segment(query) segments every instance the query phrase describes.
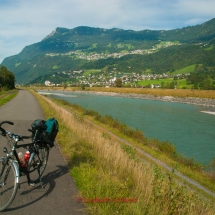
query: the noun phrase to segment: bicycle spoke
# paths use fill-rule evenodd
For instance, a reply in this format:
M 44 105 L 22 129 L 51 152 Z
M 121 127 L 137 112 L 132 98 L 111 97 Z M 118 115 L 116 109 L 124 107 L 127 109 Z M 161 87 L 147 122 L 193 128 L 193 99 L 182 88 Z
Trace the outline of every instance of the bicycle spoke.
M 40 181 L 41 179 L 41 177 L 45 170 L 47 164 L 49 151 L 48 148 L 49 147 L 44 146 L 39 149 L 37 154 L 34 155 L 29 162 L 28 167 L 30 182 L 31 183 L 36 183 Z

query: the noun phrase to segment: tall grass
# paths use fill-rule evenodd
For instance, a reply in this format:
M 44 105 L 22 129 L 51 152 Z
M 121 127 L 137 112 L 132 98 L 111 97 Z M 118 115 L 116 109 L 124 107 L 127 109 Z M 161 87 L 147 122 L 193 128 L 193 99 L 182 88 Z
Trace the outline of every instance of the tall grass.
M 124 124 L 122 124 L 117 120 L 114 119 L 110 116 L 102 116 L 97 112 L 92 110 L 88 110 L 76 104 L 72 104 L 64 100 L 53 100 L 57 103 L 66 105 L 69 109 L 69 106 L 73 111 L 77 111 L 81 116 L 86 115 L 91 116 L 90 120 L 94 120 L 94 122 L 99 122 L 99 124 L 106 128 L 111 129 L 111 133 L 112 132 L 127 140 L 137 147 L 147 151 L 149 154 L 153 154 L 156 158 L 160 159 L 167 163 L 173 168 L 173 171 L 177 170 L 181 172 L 185 175 L 193 179 L 209 189 L 215 191 L 214 181 L 215 177 L 215 162 L 210 166 L 204 166 L 193 159 L 192 157 L 190 158 L 185 157 L 178 153 L 177 153 L 176 149 L 174 145 L 167 141 L 159 141 L 156 139 L 150 138 L 146 138 L 142 132 L 138 130 L 133 129 Z
M 63 104 L 71 107 L 76 110 L 82 115 L 87 115 L 92 116 L 95 120 L 116 130 L 128 137 L 144 145 L 146 145 L 161 152 L 166 155 L 173 160 L 174 160 L 189 167 L 194 170 L 202 171 L 203 170 L 203 166 L 197 162 L 192 158 L 187 158 L 177 153 L 175 146 L 173 146 L 170 142 L 166 141 L 159 141 L 156 139 L 150 138 L 146 138 L 143 133 L 143 132 L 137 129 L 135 130 L 129 127 L 125 124 L 120 123 L 117 119 L 113 119 L 111 116 L 107 115 L 103 116 L 97 112 L 93 110 L 88 110 L 76 104 L 71 104 L 68 102 L 64 100 L 54 100 L 58 103 L 59 101 Z
M 71 173 L 80 191 L 80 196 L 77 196 L 77 201 L 83 201 L 88 207 L 89 214 L 116 214 L 129 215 L 133 214 L 137 215 L 150 214 L 156 215 L 157 214 L 214 214 L 214 210 L 212 204 L 201 198 L 196 194 L 185 187 L 180 185 L 175 181 L 174 176 L 170 173 L 163 172 L 159 167 L 150 165 L 149 163 L 141 161 L 132 149 L 124 146 L 112 138 L 101 129 L 87 121 L 82 117 L 76 115 L 65 108 L 61 107 L 52 101 L 40 95 L 35 94 L 44 110 L 47 117 L 55 116 L 58 120 L 60 125 L 60 131 L 58 137 L 58 141 L 67 159 L 71 169 Z

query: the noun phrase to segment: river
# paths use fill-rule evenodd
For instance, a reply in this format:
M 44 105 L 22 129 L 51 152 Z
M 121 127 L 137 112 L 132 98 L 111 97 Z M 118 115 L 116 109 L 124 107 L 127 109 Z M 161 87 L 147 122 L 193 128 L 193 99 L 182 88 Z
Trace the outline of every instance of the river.
M 48 97 L 63 99 L 71 103 L 75 103 L 87 109 L 95 110 L 102 115 L 109 115 L 123 123 L 135 129 L 141 130 L 147 138 L 148 137 L 155 138 L 161 141 L 167 141 L 176 146 L 177 152 L 187 157 L 191 158 L 203 164 L 208 165 L 215 157 L 215 130 L 214 132 L 215 124 L 215 115 L 208 114 L 200 111 L 215 111 L 215 108 L 202 106 L 178 103 L 140 99 L 116 97 L 72 92 L 65 92 L 47 91 L 46 93 Z

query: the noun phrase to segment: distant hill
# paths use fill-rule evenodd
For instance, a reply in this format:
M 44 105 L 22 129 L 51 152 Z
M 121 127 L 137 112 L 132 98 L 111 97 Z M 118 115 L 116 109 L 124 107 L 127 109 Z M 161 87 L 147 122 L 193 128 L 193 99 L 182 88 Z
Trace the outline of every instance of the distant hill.
M 41 76 L 52 75 L 57 72 L 91 69 L 104 69 L 109 71 L 114 68 L 122 72 L 127 72 L 131 67 L 133 72 L 141 72 L 149 68 L 154 73 L 161 73 L 175 70 L 194 64 L 203 64 L 207 67 L 215 67 L 215 18 L 200 25 L 167 31 L 163 30 L 146 30 L 138 31 L 118 29 L 107 29 L 87 27 L 83 26 L 72 29 L 61 28 L 57 28 L 49 35 L 39 42 L 25 47 L 19 54 L 5 58 L 2 63 L 6 67 L 15 74 L 17 83 L 23 83 L 30 82 Z

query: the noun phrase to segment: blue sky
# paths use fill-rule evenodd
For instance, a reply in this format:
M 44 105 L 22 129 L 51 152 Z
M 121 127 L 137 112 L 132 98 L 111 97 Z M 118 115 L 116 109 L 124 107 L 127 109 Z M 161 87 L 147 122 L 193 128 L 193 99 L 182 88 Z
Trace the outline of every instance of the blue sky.
M 215 0 L 107 0 L 62 0 L 58 1 L 52 0 L 0 0 L 0 64 L 4 58 L 20 53 L 24 47 L 40 41 L 53 31 L 57 27 L 62 27 L 71 29 L 78 26 L 85 26 L 105 28 L 116 28 L 136 30 L 143 30 L 147 29 L 154 30 L 167 30 L 174 29 L 201 24 L 215 17 Z

